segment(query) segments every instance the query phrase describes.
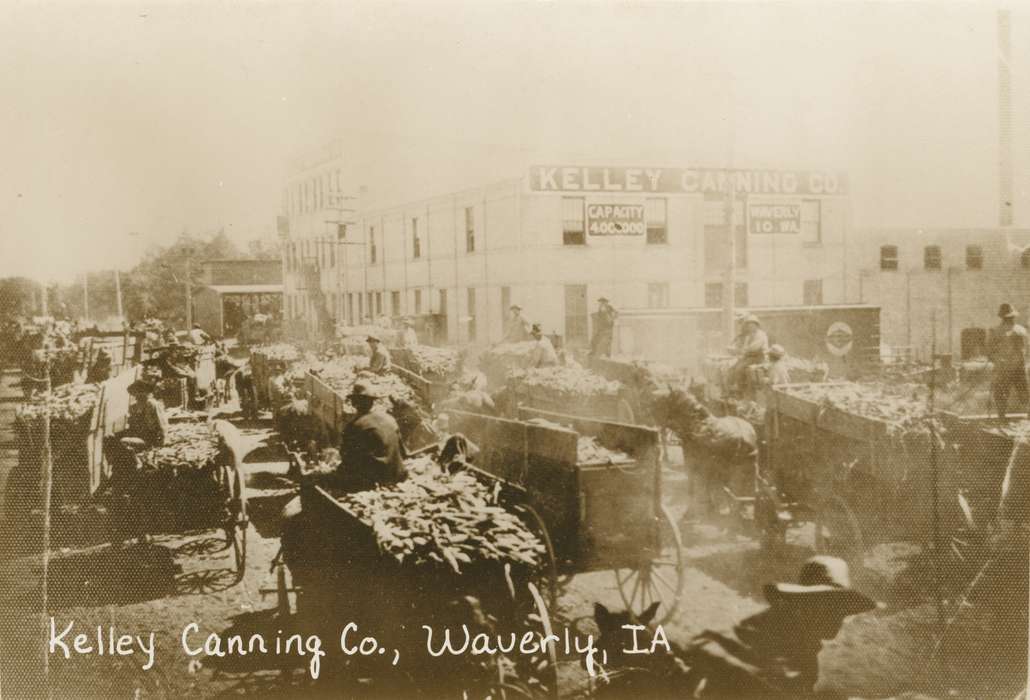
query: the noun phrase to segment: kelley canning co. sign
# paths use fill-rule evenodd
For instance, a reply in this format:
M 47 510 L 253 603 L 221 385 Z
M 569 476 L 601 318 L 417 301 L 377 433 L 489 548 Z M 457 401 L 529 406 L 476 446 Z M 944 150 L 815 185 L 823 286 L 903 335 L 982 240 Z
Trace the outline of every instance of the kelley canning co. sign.
M 723 169 L 687 168 L 548 166 L 535 166 L 530 169 L 530 190 L 546 192 L 613 193 L 637 192 L 647 194 L 712 194 L 728 192 L 732 185 L 737 193 L 763 195 L 841 195 L 847 192 L 846 174 L 820 171 L 727 170 Z

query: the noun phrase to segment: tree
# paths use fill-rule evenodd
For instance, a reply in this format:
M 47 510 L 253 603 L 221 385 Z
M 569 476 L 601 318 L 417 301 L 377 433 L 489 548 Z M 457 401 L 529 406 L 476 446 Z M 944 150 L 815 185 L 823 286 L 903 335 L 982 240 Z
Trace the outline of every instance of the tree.
M 40 285 L 33 280 L 23 277 L 9 277 L 0 279 L 0 316 L 24 315 L 28 316 L 37 314 L 41 311 L 40 300 Z

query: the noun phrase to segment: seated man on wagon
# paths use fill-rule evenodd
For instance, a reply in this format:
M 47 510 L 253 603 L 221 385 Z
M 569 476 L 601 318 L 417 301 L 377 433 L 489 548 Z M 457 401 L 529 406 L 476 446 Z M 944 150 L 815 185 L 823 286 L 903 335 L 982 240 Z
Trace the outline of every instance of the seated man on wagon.
M 357 416 L 348 423 L 342 431 L 340 452 L 341 460 L 338 473 L 346 489 L 353 491 L 370 490 L 377 486 L 401 482 L 407 477 L 403 461 L 404 455 L 397 423 L 386 411 L 376 409 L 375 402 L 379 397 L 370 385 L 360 380 L 354 384 L 348 399 L 357 411 Z

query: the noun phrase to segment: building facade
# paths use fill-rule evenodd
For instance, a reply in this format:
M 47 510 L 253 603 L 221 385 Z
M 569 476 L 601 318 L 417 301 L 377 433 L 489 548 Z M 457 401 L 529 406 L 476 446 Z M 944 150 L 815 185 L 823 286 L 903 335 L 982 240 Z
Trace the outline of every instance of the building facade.
M 998 323 L 997 312 L 1000 303 L 1009 302 L 1019 311 L 1023 323 L 1027 324 L 1030 313 L 1030 229 L 883 229 L 858 231 L 861 246 L 855 250 L 855 259 L 861 270 L 859 277 L 860 301 L 881 306 L 881 339 L 884 345 L 926 362 L 933 353 L 953 355 L 955 359 L 975 357 L 982 354 L 988 328 Z
M 841 304 L 860 301 L 858 268 L 849 264 L 849 203 L 846 178 L 839 173 L 688 168 L 537 166 L 520 178 L 379 210 L 350 211 L 341 186 L 343 162 L 329 158 L 297 173 L 283 194 L 288 231 L 283 260 L 286 314 L 313 329 L 385 316 L 438 314 L 449 342 L 484 344 L 499 341 L 509 305 L 520 303 L 525 317 L 574 346 L 587 343 L 598 297 L 609 297 L 617 308 L 722 307 L 726 273 L 732 255 L 734 259 L 737 306 Z M 728 191 L 734 189 L 734 231 L 728 224 Z

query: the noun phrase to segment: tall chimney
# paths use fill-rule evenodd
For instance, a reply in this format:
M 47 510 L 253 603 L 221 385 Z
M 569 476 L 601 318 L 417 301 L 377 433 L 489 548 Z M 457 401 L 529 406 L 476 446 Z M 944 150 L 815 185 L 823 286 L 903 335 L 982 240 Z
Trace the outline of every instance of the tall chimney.
M 1014 183 L 1012 153 L 1012 113 L 1011 90 L 1011 47 L 1010 38 L 1011 20 L 1009 10 L 1000 9 L 997 16 L 998 28 L 998 107 L 999 129 L 999 223 L 1001 227 L 1013 226 L 1014 218 Z

